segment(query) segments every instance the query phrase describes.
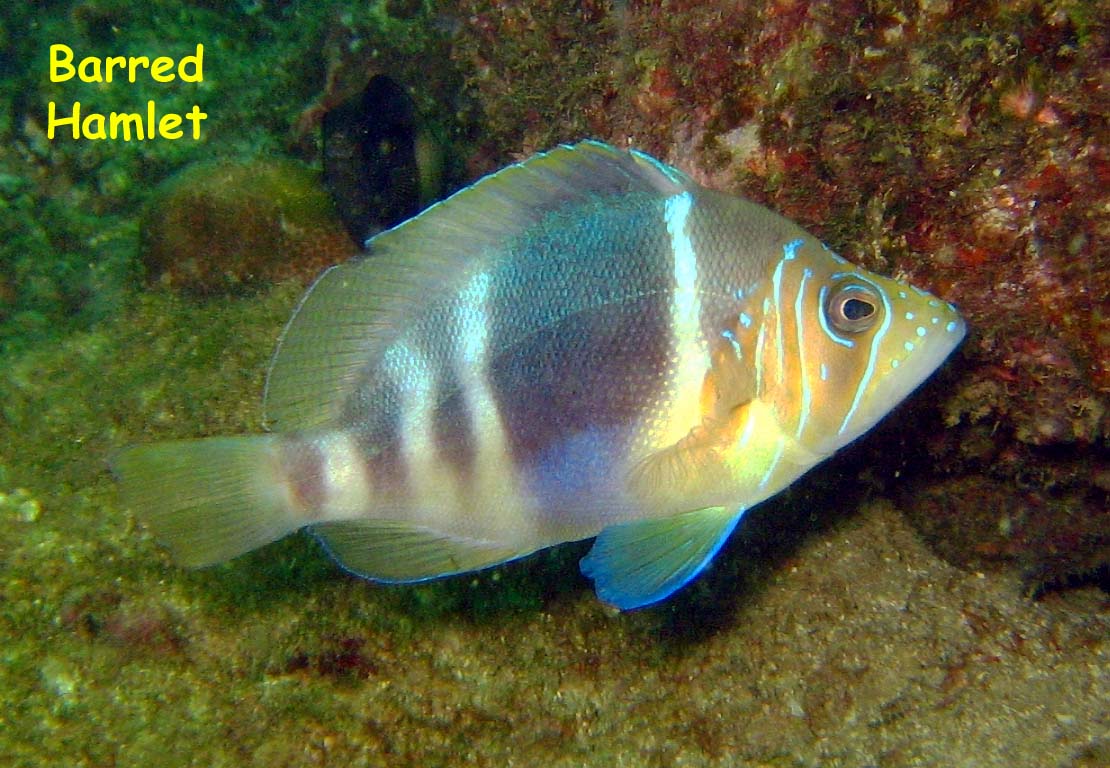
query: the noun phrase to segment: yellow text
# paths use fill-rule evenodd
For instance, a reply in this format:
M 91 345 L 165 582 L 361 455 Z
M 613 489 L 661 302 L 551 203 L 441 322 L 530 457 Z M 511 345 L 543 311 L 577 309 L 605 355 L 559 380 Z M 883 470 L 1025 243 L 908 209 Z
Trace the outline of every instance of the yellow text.
M 64 82 L 76 77 L 86 83 L 109 83 L 125 74 L 128 82 L 135 83 L 139 70 L 147 70 L 154 81 L 164 83 L 179 79 L 184 82 L 198 83 L 203 81 L 203 44 L 197 44 L 195 54 L 185 56 L 176 62 L 168 56 L 159 56 L 152 60 L 145 56 L 109 56 L 102 59 L 94 56 L 84 57 L 74 66 L 74 51 L 68 45 L 54 43 L 50 48 L 50 82 Z
M 192 139 L 200 139 L 200 123 L 209 116 L 196 105 L 185 115 L 173 113 L 158 115 L 154 100 L 147 101 L 145 114 L 112 112 L 107 115 L 93 112 L 81 117 L 81 102 L 74 102 L 70 117 L 58 117 L 55 101 L 48 102 L 47 138 L 53 141 L 57 129 L 68 125 L 71 129 L 73 139 L 107 140 L 121 138 L 126 141 L 132 141 L 132 132 L 139 141 L 160 138 L 175 140 L 183 137 L 182 124 L 185 119 L 192 124 Z

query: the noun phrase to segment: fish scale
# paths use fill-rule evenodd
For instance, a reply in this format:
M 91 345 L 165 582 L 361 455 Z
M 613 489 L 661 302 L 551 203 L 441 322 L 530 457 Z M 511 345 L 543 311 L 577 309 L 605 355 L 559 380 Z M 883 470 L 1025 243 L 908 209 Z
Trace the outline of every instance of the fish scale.
M 329 270 L 309 289 L 284 331 L 267 380 L 265 408 L 270 434 L 125 447 L 113 460 L 125 499 L 181 562 L 195 567 L 219 562 L 306 527 L 343 566 L 374 581 L 411 582 L 484 568 L 569 540 L 598 537 L 581 566 L 604 601 L 631 609 L 664 599 L 703 570 L 745 512 L 866 431 L 931 373 L 963 338 L 965 326 L 954 308 L 923 291 L 855 267 L 793 223 L 749 201 L 703 188 L 677 170 L 641 153 L 589 141 L 543 153 L 490 176 L 369 242 L 364 255 Z

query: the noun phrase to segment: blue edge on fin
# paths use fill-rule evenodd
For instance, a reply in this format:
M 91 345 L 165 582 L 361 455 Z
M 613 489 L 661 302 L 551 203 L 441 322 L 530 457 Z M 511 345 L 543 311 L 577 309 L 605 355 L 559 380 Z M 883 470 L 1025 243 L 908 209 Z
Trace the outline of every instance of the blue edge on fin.
M 744 510 L 729 514 L 719 508 L 695 511 L 669 519 L 631 522 L 611 526 L 600 533 L 591 550 L 579 565 L 583 574 L 593 579 L 598 597 L 622 610 L 641 608 L 663 600 L 695 578 L 719 551 L 742 517 Z
M 670 518 L 617 524 L 603 530 L 580 565 L 582 573 L 595 582 L 595 589 L 600 599 L 622 610 L 642 608 L 665 599 L 698 576 L 718 552 L 737 525 L 745 510 L 729 514 L 723 508 L 709 508 Z M 391 579 L 366 573 L 345 564 L 320 532 L 309 527 L 310 532 L 341 569 L 356 576 L 380 583 L 416 583 L 454 575 L 460 571 L 436 573 L 409 579 Z

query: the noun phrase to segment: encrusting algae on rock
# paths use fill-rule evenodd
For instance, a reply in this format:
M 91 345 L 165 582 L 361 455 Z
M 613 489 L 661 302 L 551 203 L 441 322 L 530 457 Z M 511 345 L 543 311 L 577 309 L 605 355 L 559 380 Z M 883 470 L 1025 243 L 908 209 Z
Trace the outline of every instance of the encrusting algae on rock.
M 604 5 L 588 4 L 571 16 L 558 4 L 463 0 L 460 14 L 469 20 L 458 50 L 474 64 L 473 85 L 489 118 L 479 138 L 489 155 L 500 156 L 504 147 L 541 147 L 583 131 L 631 138 L 636 145 L 684 168 L 707 186 L 739 191 L 808 227 L 868 269 L 901 277 L 957 303 L 974 332 L 960 352 L 964 363 L 935 395 L 936 408 L 921 408 L 918 441 L 893 434 L 869 441 L 861 470 L 888 487 L 939 552 L 959 553 L 952 562 L 1024 573 L 1032 585 L 1110 584 L 1110 497 L 1102 480 L 1110 461 L 1110 250 L 1103 246 L 1110 234 L 1110 175 L 1104 81 L 1106 40 L 1105 2 L 1024 0 L 1002 3 L 717 2 L 632 4 L 607 13 Z M 931 498 L 949 489 L 961 498 L 938 530 Z M 543 84 L 554 66 L 564 77 L 549 97 Z M 1001 492 L 1011 513 L 1000 520 L 995 500 Z
M 309 279 L 327 266 L 350 257 L 358 250 L 343 226 L 317 172 L 289 159 L 214 160 L 191 165 L 162 184 L 149 201 L 142 225 L 142 260 L 152 281 L 203 296 L 261 285 L 294 276 Z
M 702 572 L 749 508 L 769 497 L 870 428 L 935 370 L 965 335 L 964 323 L 954 307 L 917 288 L 854 267 L 793 223 L 754 203 L 704 188 L 679 171 L 644 154 L 586 140 L 510 166 L 371 240 L 364 255 L 327 271 L 306 294 L 283 335 L 267 381 L 265 408 L 274 434 L 161 443 L 125 449 L 114 458 L 125 499 L 186 566 L 217 563 L 309 526 L 343 567 L 378 582 L 413 582 L 485 568 L 564 542 L 598 536 L 582 567 L 604 600 L 626 610 L 663 600 Z

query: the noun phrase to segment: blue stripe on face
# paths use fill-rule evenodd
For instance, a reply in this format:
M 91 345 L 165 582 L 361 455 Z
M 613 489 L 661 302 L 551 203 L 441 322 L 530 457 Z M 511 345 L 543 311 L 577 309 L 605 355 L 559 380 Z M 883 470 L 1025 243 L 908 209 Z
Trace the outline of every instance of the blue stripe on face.
M 796 432 L 796 438 L 800 440 L 810 413 L 811 403 L 811 394 L 805 360 L 805 347 L 803 313 L 803 303 L 806 281 L 814 275 L 811 269 L 805 268 L 798 288 L 795 306 L 795 319 L 802 400 Z
M 891 324 L 892 311 L 888 297 L 877 285 L 859 275 L 855 275 L 856 278 L 871 285 L 883 301 L 884 315 L 882 324 L 872 339 L 867 365 L 855 393 L 852 403 L 837 433 L 842 435 L 855 412 L 864 393 L 874 373 L 878 351 L 884 337 Z
M 777 375 L 781 381 L 784 373 L 783 316 L 781 298 L 781 285 L 784 267 L 786 263 L 785 257 L 777 265 L 773 275 L 773 302 L 776 312 Z M 763 321 L 766 322 L 766 316 Z
M 755 367 L 756 371 L 755 392 L 758 394 L 762 392 L 763 370 L 763 357 L 765 342 L 766 323 L 762 323 L 758 332 L 755 350 Z
M 844 264 L 848 264 L 850 263 L 834 251 L 826 244 L 822 242 L 821 245 L 825 252 L 829 254 L 837 263 Z
M 743 359 L 742 349 L 734 333 L 730 330 L 727 329 L 721 332 L 721 336 L 730 342 L 737 359 Z
M 834 333 L 828 325 L 825 310 L 825 302 L 828 290 L 828 285 L 823 285 L 820 290 L 819 295 L 819 308 L 818 317 L 821 328 L 828 338 L 832 341 L 852 349 L 855 345 L 854 341 L 845 339 Z
M 756 373 L 756 393 L 762 392 L 763 370 L 763 362 L 767 322 L 767 318 L 770 311 L 771 301 L 768 297 L 764 297 L 762 304 L 762 319 L 757 336 L 755 355 Z
M 783 245 L 783 256 L 784 260 L 790 260 L 795 259 L 797 250 L 804 243 L 803 239 L 799 238 L 789 241 Z

